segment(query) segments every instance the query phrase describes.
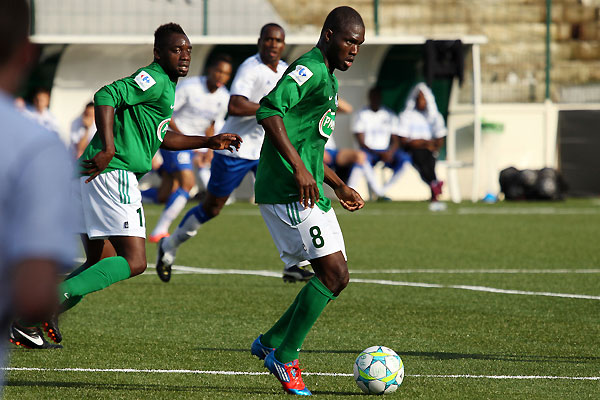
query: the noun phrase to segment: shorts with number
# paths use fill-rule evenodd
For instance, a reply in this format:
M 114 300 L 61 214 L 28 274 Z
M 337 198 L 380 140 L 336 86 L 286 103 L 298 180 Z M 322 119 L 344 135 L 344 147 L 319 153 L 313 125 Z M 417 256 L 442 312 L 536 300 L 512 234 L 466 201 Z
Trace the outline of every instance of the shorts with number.
M 241 183 L 246 175 L 251 171 L 256 175 L 259 160 L 253 160 L 231 157 L 215 152 L 211 164 L 211 175 L 207 186 L 207 190 L 216 197 L 222 197 L 229 196 Z
M 85 183 L 87 176 L 78 178 L 74 181 L 73 194 L 80 217 L 81 224 L 78 231 L 87 234 L 90 239 L 102 239 L 112 236 L 146 237 L 144 216 L 141 199 L 141 193 L 138 187 L 138 182 L 134 173 L 122 170 L 117 170 L 101 174 L 89 183 Z
M 317 207 L 305 209 L 299 202 L 288 204 L 259 204 L 259 208 L 279 252 L 281 259 L 287 267 L 295 265 L 304 260 L 310 260 L 326 256 L 341 251 L 346 259 L 345 247 L 342 233 L 333 208 L 326 212 Z
M 192 158 L 193 159 L 193 150 L 172 151 L 160 149 L 160 153 L 163 159 L 162 169 L 168 173 L 172 173 L 183 170 L 193 170 Z

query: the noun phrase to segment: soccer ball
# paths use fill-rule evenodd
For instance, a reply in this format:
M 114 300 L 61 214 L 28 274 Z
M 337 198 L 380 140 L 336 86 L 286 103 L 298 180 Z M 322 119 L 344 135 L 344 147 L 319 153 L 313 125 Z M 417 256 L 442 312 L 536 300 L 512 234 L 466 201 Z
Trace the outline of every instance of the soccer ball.
M 392 350 L 384 346 L 372 346 L 361 352 L 354 364 L 354 378 L 357 384 L 362 391 L 368 394 L 374 394 L 381 395 L 395 392 L 402 382 L 404 377 L 404 366 L 400 357 Z

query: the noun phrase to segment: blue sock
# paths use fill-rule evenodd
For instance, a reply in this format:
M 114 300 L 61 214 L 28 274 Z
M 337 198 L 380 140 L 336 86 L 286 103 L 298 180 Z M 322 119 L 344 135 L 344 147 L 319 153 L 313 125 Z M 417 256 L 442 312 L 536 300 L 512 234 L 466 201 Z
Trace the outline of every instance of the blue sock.
M 213 218 L 204 212 L 202 203 L 201 202 L 198 206 L 194 207 L 188 211 L 184 217 L 179 225 L 180 228 L 186 221 L 192 215 L 196 217 L 197 221 L 201 224 L 203 224 Z
M 180 187 L 174 192 L 169 196 L 165 205 L 165 209 L 168 209 L 179 196 L 183 196 L 186 200 L 189 200 L 189 193 Z

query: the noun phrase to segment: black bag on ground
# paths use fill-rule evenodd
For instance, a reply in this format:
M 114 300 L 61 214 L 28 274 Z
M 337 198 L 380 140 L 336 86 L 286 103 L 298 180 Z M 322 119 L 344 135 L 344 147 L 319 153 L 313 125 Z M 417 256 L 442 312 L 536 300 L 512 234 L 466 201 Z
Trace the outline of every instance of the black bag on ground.
M 501 190 L 504 194 L 506 200 L 560 200 L 564 199 L 567 189 L 566 183 L 558 171 L 551 168 L 544 168 L 540 170 L 519 170 L 513 167 L 509 167 L 501 171 L 499 179 Z

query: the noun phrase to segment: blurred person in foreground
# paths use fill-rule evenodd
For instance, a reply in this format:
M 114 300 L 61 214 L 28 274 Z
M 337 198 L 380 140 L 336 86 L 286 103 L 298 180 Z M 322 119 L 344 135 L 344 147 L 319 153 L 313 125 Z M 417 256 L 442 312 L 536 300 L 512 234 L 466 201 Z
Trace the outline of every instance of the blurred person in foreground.
M 170 126 L 189 136 L 203 136 L 210 137 L 221 130 L 227 111 L 229 99 L 229 92 L 225 85 L 229 82 L 232 71 L 232 62 L 230 56 L 218 55 L 209 61 L 206 75 L 187 78 L 177 84 L 175 96 L 175 106 Z M 198 168 L 199 176 L 205 188 L 210 178 L 210 164 L 213 154 L 211 149 L 172 151 L 161 149 L 160 153 L 163 159 L 162 170 L 162 179 L 160 187 L 148 189 L 142 193 L 144 202 L 148 200 L 158 204 L 161 199 L 165 203 L 165 207 L 149 238 L 149 242 L 156 243 L 164 237 L 169 236 L 169 228 L 172 222 L 184 208 L 190 197 L 190 193 L 196 182 L 193 169 L 195 163 Z
M 0 330 L 15 344 L 28 343 L 29 347 L 42 348 L 58 347 L 47 343 L 37 322 L 49 319 L 58 307 L 57 283 L 58 277 L 71 264 L 76 252 L 76 244 L 73 235 L 73 219 L 69 193 L 70 181 L 72 174 L 70 158 L 62 142 L 55 136 L 20 113 L 15 106 L 13 97 L 35 58 L 36 49 L 29 41 L 29 9 L 26 0 L 0 1 L 0 117 L 4 123 L 0 133 L 0 139 L 5 150 L 0 160 L 0 271 Z M 0 344 L 0 367 L 4 366 L 5 342 Z M 0 368 L 0 391 L 3 381 L 3 368 Z
M 365 26 L 361 16 L 351 7 L 338 7 L 329 13 L 324 23 L 317 46 L 292 63 L 274 89 L 262 99 L 256 117 L 265 130 L 265 139 L 262 146 L 255 186 L 256 200 L 283 262 L 289 266 L 303 260 L 309 260 L 316 275 L 304 286 L 288 309 L 266 333 L 258 336 L 251 346 L 251 353 L 264 361 L 264 365 L 279 381 L 287 393 L 299 395 L 312 395 L 303 382 L 298 358 L 304 340 L 328 303 L 336 299 L 349 282 L 349 276 L 342 233 L 330 200 L 323 195 L 323 182 L 332 187 L 343 208 L 354 212 L 364 207 L 364 201 L 357 192 L 346 185 L 323 161 L 324 148 L 335 127 L 335 117 L 338 106 L 338 83 L 334 70 L 346 71 L 351 67 L 364 40 Z
M 413 165 L 419 173 L 423 181 L 429 186 L 431 194 L 432 210 L 437 210 L 436 204 L 442 205 L 438 201 L 442 191 L 443 182 L 437 179 L 435 167 L 439 151 L 443 145 L 447 131 L 443 117 L 438 110 L 433 93 L 425 83 L 419 83 L 412 90 L 408 97 L 404 111 L 400 112 L 398 131 L 402 145 L 411 156 Z
M 280 59 L 285 46 L 285 33 L 282 27 L 274 23 L 269 23 L 262 26 L 258 42 L 258 53 L 248 58 L 240 65 L 231 87 L 228 110 L 229 114 L 224 126 L 223 131 L 238 133 L 245 142 L 241 150 L 233 153 L 215 152 L 211 165 L 211 174 L 205 198 L 195 207 L 189 210 L 173 234 L 159 241 L 156 267 L 159 278 L 166 283 L 171 279 L 171 267 L 175 260 L 177 250 L 182 244 L 196 235 L 199 228 L 206 223 L 217 217 L 235 189 L 239 186 L 246 175 L 251 172 L 255 175 L 264 135 L 264 128 L 257 123 L 255 114 L 259 107 L 259 101 L 275 87 L 288 65 Z M 306 269 L 308 262 L 304 261 L 285 267 L 283 273 L 284 282 L 308 281 L 314 274 Z
M 232 150 L 239 147 L 241 140 L 236 134 L 221 134 L 210 138 L 185 136 L 168 128 L 174 106 L 175 89 L 178 78 L 185 76 L 189 68 L 192 47 L 187 36 L 179 25 L 170 22 L 156 29 L 152 63 L 127 76 L 103 87 L 94 95 L 96 124 L 98 131 L 80 158 L 80 176 L 74 183 L 74 201 L 79 203 L 73 208 L 81 215 L 79 229 L 86 254 L 86 262 L 70 274 L 59 286 L 60 302 L 60 312 L 65 312 L 79 303 L 85 295 L 98 291 L 118 282 L 143 273 L 147 267 L 145 244 L 145 220 L 137 180 L 151 169 L 151 160 L 160 147 L 172 150 L 180 150 L 204 147 Z M 57 318 L 53 318 L 44 326 L 50 338 L 57 343 L 62 341 Z M 103 258 L 103 251 L 109 242 L 117 255 Z

